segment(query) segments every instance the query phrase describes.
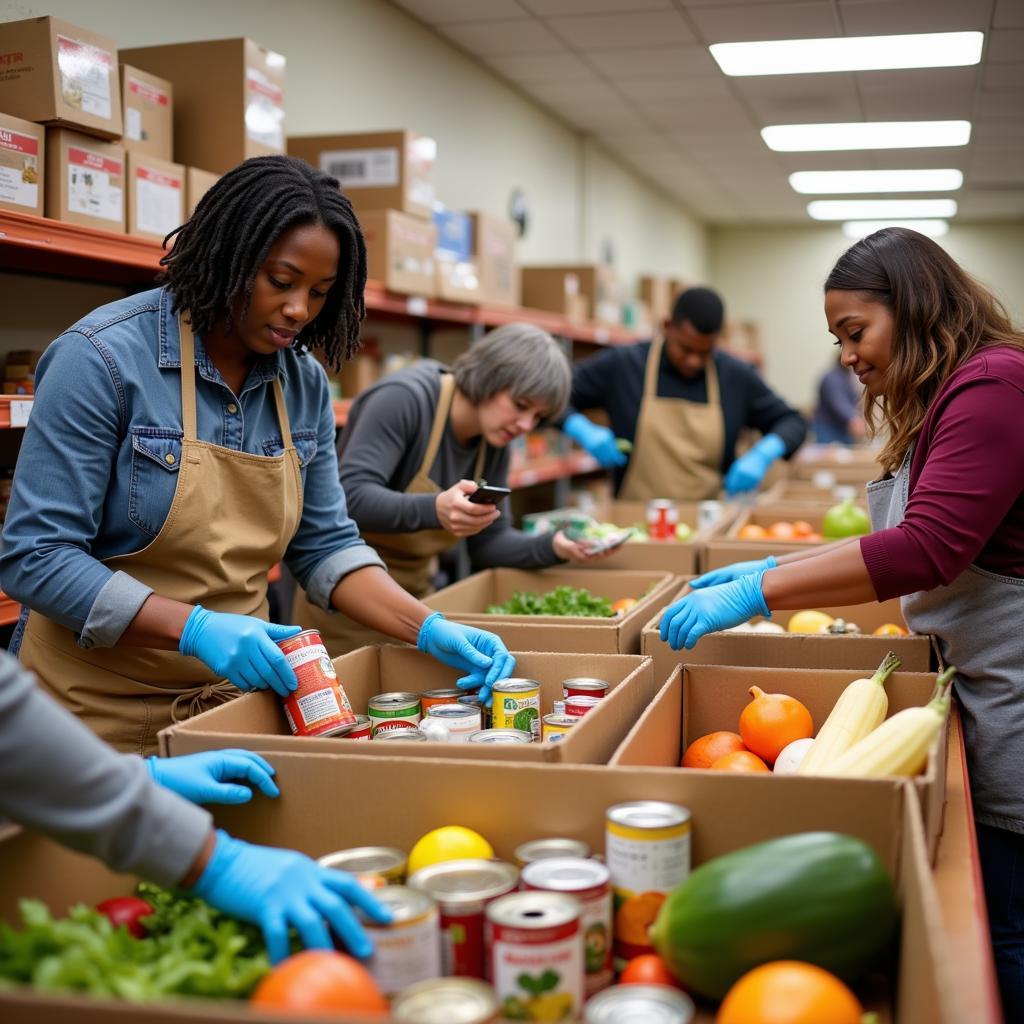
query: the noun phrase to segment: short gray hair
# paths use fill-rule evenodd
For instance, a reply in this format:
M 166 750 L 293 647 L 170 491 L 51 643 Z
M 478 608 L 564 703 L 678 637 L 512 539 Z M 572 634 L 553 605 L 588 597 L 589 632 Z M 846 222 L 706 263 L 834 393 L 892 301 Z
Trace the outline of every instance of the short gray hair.
M 507 391 L 516 399 L 527 399 L 544 407 L 548 419 L 558 416 L 568 405 L 571 391 L 572 373 L 568 359 L 554 338 L 544 330 L 526 323 L 511 323 L 493 330 L 458 357 L 453 366 L 456 385 L 475 405 L 480 405 L 500 392 Z

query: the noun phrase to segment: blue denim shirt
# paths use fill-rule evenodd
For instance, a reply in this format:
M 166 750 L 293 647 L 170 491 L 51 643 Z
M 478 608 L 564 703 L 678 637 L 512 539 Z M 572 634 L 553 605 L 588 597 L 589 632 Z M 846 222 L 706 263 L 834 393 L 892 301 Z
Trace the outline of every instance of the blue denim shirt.
M 102 565 L 102 560 L 143 549 L 163 527 L 176 487 L 182 437 L 179 330 L 169 291 L 158 288 L 100 307 L 71 327 L 49 346 L 37 366 L 35 403 L 22 445 L 3 533 L 0 586 L 11 598 L 77 632 L 82 647 L 114 646 L 153 590 L 131 576 Z M 198 439 L 238 451 L 273 457 L 284 449 L 270 383 L 279 374 L 300 464 L 304 499 L 302 519 L 283 559 L 314 605 L 327 609 L 334 586 L 347 572 L 383 561 L 360 538 L 339 482 L 333 410 L 325 371 L 316 358 L 291 349 L 257 360 L 236 397 L 214 366 L 197 335 L 195 340 Z M 25 612 L 11 648 L 18 649 Z

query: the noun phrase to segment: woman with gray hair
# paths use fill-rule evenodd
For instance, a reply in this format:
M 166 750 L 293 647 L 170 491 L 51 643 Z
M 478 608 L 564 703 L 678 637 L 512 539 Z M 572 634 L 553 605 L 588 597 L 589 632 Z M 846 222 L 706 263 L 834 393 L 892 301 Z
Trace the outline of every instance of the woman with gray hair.
M 463 542 L 472 570 L 496 567 L 543 568 L 568 560 L 591 560 L 586 548 L 561 533 L 530 536 L 512 527 L 508 500 L 499 505 L 474 503 L 468 500 L 482 477 L 491 485 L 506 486 L 511 442 L 564 411 L 571 392 L 571 369 L 564 354 L 549 333 L 529 324 L 513 323 L 494 330 L 460 356 L 450 369 L 435 360 L 424 360 L 385 377 L 355 399 L 338 446 L 340 477 L 349 511 L 365 540 L 382 556 L 392 577 L 412 594 L 420 598 L 430 593 L 438 556 Z M 358 625 L 340 613 L 329 614 L 313 606 L 299 593 L 293 611 L 293 621 L 320 631 L 332 658 L 368 643 L 389 642 L 387 637 Z

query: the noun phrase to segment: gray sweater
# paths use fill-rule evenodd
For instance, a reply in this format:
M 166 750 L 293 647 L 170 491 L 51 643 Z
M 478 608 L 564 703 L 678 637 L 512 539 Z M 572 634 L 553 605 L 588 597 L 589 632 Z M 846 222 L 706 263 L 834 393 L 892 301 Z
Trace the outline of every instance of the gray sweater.
M 402 533 L 439 528 L 434 494 L 410 495 L 403 494 L 423 462 L 440 392 L 440 377 L 445 367 L 435 360 L 425 360 L 389 375 L 355 398 L 338 447 L 340 478 L 347 500 L 349 513 L 363 532 Z M 473 570 L 495 567 L 532 568 L 548 567 L 560 563 L 552 548 L 552 535 L 530 536 L 512 527 L 510 501 L 501 504 L 501 515 L 490 527 L 464 542 Z M 463 446 L 448 425 L 428 477 L 444 491 L 462 479 L 473 478 L 480 439 L 475 438 Z M 488 447 L 482 475 L 493 485 L 507 486 L 509 450 Z
M 116 753 L 70 713 L 38 688 L 34 677 L 11 656 L 0 651 L 0 815 L 41 832 L 70 847 L 98 857 L 115 871 L 135 873 L 165 886 L 179 882 L 197 858 L 212 827 L 209 813 L 156 784 L 140 757 Z

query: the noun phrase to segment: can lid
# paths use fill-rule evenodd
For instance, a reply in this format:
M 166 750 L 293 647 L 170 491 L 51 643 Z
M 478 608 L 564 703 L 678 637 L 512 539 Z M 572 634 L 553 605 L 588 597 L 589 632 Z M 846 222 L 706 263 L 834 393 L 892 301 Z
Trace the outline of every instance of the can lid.
M 551 837 L 526 842 L 518 846 L 514 852 L 515 858 L 520 865 L 525 865 L 535 861 L 550 858 L 588 858 L 591 850 L 587 844 L 579 840 L 561 837 Z
M 452 698 L 453 701 L 462 695 L 464 691 L 457 688 L 440 688 L 424 691 L 420 696 L 423 698 L 433 699 Z
M 567 924 L 580 918 L 581 910 L 580 902 L 573 897 L 565 894 L 542 891 L 524 891 L 503 896 L 487 906 L 486 915 L 491 922 L 499 925 L 526 930 L 541 930 Z
M 409 886 L 425 892 L 441 904 L 471 903 L 493 899 L 507 893 L 516 886 L 519 875 L 517 868 L 505 862 L 479 859 L 465 859 L 439 863 L 423 868 L 412 875 L 408 882 Z
M 468 738 L 469 742 L 493 744 L 512 744 L 533 743 L 533 735 L 525 730 L 509 729 L 484 729 L 471 733 Z
M 373 738 L 374 742 L 387 741 L 422 742 L 427 739 L 426 735 L 417 727 L 408 728 L 388 729 L 378 732 Z
M 533 690 L 539 690 L 540 684 L 537 680 L 513 677 L 509 677 L 494 684 L 492 688 L 492 693 L 516 693 L 525 692 Z
M 607 691 L 610 687 L 610 683 L 606 680 L 595 677 L 575 677 L 563 680 L 562 686 L 567 689 L 570 688 L 584 690 L 596 690 Z
M 428 913 L 436 906 L 435 901 L 425 892 L 405 886 L 395 886 L 383 887 L 373 893 L 375 899 L 389 908 L 393 915 L 392 924 L 399 924 L 419 918 Z M 362 911 L 357 911 L 364 923 L 377 928 L 386 927 L 370 920 Z
M 376 695 L 368 700 L 368 707 L 372 709 L 380 709 L 403 708 L 409 705 L 419 703 L 420 695 L 409 692 L 389 692 Z
M 472 718 L 479 719 L 479 713 L 477 709 L 456 703 L 450 704 L 446 703 L 432 706 L 427 711 L 428 718 L 438 718 L 442 719 L 451 718 L 465 719 Z
M 318 859 L 318 864 L 324 867 L 342 870 L 355 874 L 393 871 L 404 868 L 406 864 L 406 854 L 397 848 L 367 846 L 345 849 L 326 854 Z
M 607 820 L 620 825 L 643 829 L 653 829 L 669 827 L 685 823 L 691 816 L 688 809 L 679 805 L 662 801 L 641 800 L 615 805 L 607 810 Z
M 570 728 L 578 724 L 581 720 L 582 716 L 578 716 L 568 715 L 563 713 L 559 714 L 554 714 L 545 715 L 542 720 L 544 724 L 550 727 L 559 727 Z
M 582 892 L 607 884 L 610 880 L 610 870 L 602 863 L 594 860 L 575 857 L 554 857 L 535 861 L 525 866 L 522 872 L 522 882 L 529 887 L 560 892 Z
M 585 1006 L 584 1024 L 688 1024 L 696 1014 L 693 1001 L 683 992 L 661 985 L 626 984 L 610 987 L 592 996 Z
M 480 980 L 462 977 L 452 977 L 424 981 L 406 988 L 395 997 L 391 1007 L 392 1019 L 399 1024 L 485 1024 L 495 1017 L 500 1009 L 492 987 Z
M 597 696 L 586 694 L 588 695 L 576 695 L 568 697 L 564 702 L 566 706 L 581 707 L 594 707 L 598 705 L 602 698 Z

